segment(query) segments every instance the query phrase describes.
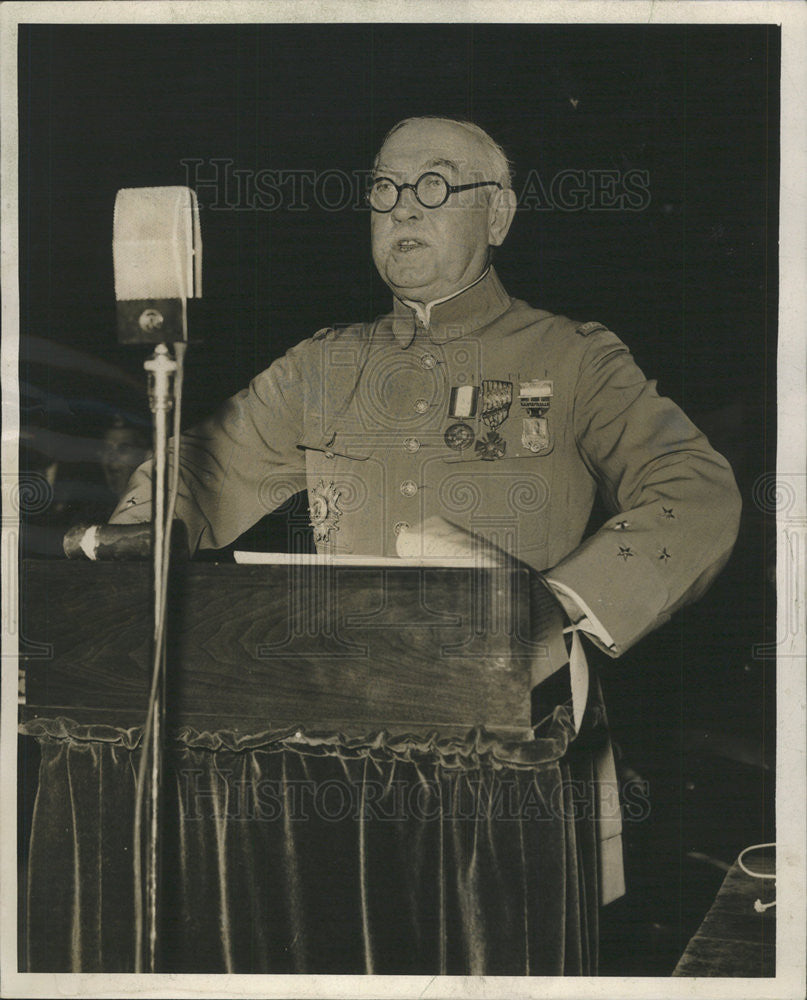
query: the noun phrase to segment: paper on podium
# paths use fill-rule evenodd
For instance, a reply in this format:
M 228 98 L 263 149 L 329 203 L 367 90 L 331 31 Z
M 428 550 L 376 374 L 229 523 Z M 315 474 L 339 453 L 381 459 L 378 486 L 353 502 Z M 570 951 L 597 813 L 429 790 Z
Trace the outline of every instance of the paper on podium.
M 381 567 L 476 568 L 490 568 L 497 564 L 490 562 L 480 562 L 470 555 L 409 557 L 362 555 L 319 555 L 303 553 L 253 552 L 236 550 L 233 554 L 236 563 L 251 565 L 297 565 L 349 567 Z
M 265 564 L 394 567 L 474 568 L 485 569 L 512 567 L 513 558 L 480 536 L 471 533 L 435 515 L 414 528 L 403 529 L 397 537 L 396 548 L 399 556 L 355 555 L 330 555 L 292 554 L 268 552 L 258 553 L 239 551 L 234 552 L 235 562 L 246 564 Z

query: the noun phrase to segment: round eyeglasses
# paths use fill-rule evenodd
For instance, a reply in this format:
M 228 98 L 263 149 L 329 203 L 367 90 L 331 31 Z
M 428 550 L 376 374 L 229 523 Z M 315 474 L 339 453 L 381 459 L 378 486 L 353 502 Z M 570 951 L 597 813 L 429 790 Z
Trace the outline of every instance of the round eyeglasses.
M 442 206 L 453 193 L 486 186 L 495 186 L 501 189 L 502 185 L 494 181 L 483 181 L 459 185 L 451 185 L 441 174 L 434 172 L 426 172 L 420 176 L 414 184 L 407 183 L 399 184 L 386 177 L 375 178 L 365 198 L 372 210 L 381 213 L 387 213 L 393 210 L 397 205 L 403 190 L 412 189 L 419 203 L 425 208 L 434 209 Z

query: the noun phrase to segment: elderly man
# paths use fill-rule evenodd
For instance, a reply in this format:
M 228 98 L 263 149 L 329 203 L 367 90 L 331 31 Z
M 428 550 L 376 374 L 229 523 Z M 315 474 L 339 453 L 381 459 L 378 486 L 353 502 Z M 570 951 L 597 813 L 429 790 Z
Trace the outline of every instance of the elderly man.
M 188 527 L 191 549 L 224 547 L 291 494 L 307 487 L 315 542 L 320 553 L 395 555 L 430 540 L 422 525 L 450 524 L 507 551 L 538 571 L 575 627 L 615 657 L 705 589 L 729 557 L 739 521 L 739 497 L 730 468 L 682 412 L 647 381 L 622 342 L 598 322 L 580 322 L 540 310 L 508 296 L 491 265 L 492 249 L 505 241 L 517 205 L 503 151 L 476 125 L 436 117 L 403 121 L 389 132 L 377 157 L 369 198 L 374 264 L 393 294 L 393 311 L 372 323 L 321 330 L 272 364 L 208 420 L 182 436 L 179 516 Z M 150 514 L 150 466 L 137 470 L 112 519 L 121 522 L 143 520 Z M 593 535 L 582 541 L 598 487 L 614 513 Z M 618 873 L 604 889 L 604 902 L 621 891 Z M 606 850 L 599 860 L 613 872 L 620 861 Z
M 490 263 L 492 248 L 505 241 L 516 206 L 505 155 L 483 131 L 466 123 L 427 118 L 407 120 L 391 130 L 380 151 L 369 196 L 374 261 L 394 296 L 392 313 L 371 324 L 323 329 L 279 359 L 209 420 L 183 436 L 182 486 L 176 512 L 188 527 L 192 548 L 222 548 L 307 482 L 316 544 L 322 553 L 395 554 L 398 534 L 436 514 L 495 542 L 542 572 L 574 621 L 584 620 L 589 633 L 610 652 L 618 655 L 704 589 L 726 561 L 736 536 L 740 501 L 729 466 L 678 408 L 643 377 L 624 344 L 600 324 L 551 315 L 508 296 Z M 145 520 L 150 512 L 149 464 L 137 470 L 112 519 L 121 522 Z M 615 514 L 596 533 L 580 545 L 598 485 Z

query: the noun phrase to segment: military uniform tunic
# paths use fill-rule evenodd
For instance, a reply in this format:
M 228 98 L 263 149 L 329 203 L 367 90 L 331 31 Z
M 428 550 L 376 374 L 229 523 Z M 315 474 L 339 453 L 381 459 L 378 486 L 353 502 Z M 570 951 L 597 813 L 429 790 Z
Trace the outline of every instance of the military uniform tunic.
M 192 549 L 225 546 L 297 491 L 306 488 L 319 553 L 395 555 L 397 534 L 435 514 L 483 537 L 547 575 L 553 588 L 599 626 L 603 646 L 616 656 L 704 590 L 723 565 L 733 547 L 739 520 L 739 496 L 729 465 L 674 403 L 656 393 L 618 337 L 597 323 L 580 324 L 509 298 L 492 268 L 462 293 L 432 306 L 427 320 L 397 298 L 392 313 L 373 323 L 324 330 L 288 351 L 210 418 L 182 436 L 180 493 L 176 513 L 187 525 Z M 112 519 L 121 523 L 150 517 L 150 467 L 138 468 Z M 581 544 L 598 486 L 614 515 Z

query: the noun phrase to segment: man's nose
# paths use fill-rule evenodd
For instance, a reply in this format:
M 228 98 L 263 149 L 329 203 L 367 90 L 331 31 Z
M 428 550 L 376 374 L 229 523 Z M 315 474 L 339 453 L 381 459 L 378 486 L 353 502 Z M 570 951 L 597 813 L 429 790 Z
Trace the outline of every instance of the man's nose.
M 405 221 L 408 219 L 421 217 L 423 211 L 423 207 L 416 198 L 414 190 L 410 187 L 405 187 L 400 193 L 398 201 L 392 212 L 393 218 L 397 221 Z

